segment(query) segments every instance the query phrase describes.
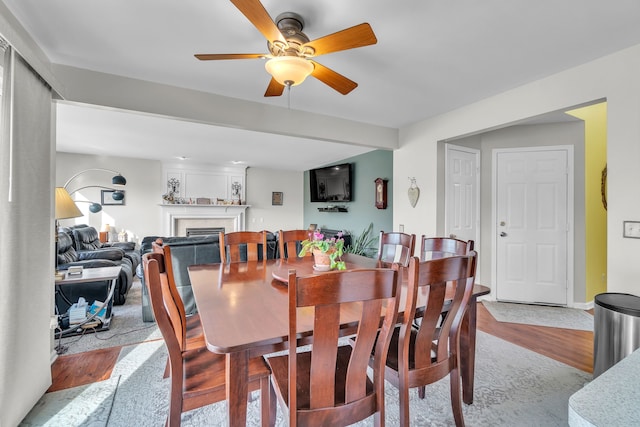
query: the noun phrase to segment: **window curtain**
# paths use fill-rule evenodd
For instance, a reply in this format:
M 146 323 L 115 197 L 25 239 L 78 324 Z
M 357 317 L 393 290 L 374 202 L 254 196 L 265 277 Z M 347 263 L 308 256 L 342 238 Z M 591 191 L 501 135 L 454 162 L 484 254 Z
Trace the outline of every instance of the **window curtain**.
M 17 426 L 51 384 L 51 331 L 49 326 L 53 303 L 54 226 L 53 211 L 53 161 L 55 150 L 52 134 L 52 90 L 11 47 L 4 48 L 2 87 L 2 104 L 0 126 L 0 395 L 0 426 Z

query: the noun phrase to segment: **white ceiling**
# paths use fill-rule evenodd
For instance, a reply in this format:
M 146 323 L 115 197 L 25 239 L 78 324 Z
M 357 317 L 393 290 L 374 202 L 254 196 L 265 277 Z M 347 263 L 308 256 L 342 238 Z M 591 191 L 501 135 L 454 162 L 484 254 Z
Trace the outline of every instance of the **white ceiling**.
M 395 128 L 430 117 L 640 43 L 640 3 L 636 0 L 467 0 L 447 1 L 425 0 L 318 0 L 313 2 L 290 0 L 262 0 L 272 17 L 286 11 L 298 12 L 307 21 L 303 31 L 313 39 L 365 22 L 370 23 L 378 39 L 378 44 L 317 57 L 317 61 L 357 82 L 359 87 L 345 97 L 312 77 L 291 91 L 290 97 L 263 98 L 269 79 L 262 60 L 197 61 L 193 53 L 266 53 L 266 40 L 230 1 L 169 0 L 54 1 L 2 0 L 39 44 L 51 62 L 183 87 L 270 105 L 290 108 Z M 274 159 L 287 159 L 301 170 L 366 152 L 367 148 L 331 143 L 325 148 L 313 140 L 313 153 L 326 153 L 326 158 L 310 160 L 310 141 L 141 115 L 61 103 L 58 114 L 58 151 L 104 153 L 170 160 L 183 156 L 213 163 L 243 160 L 250 166 L 274 166 Z M 216 143 L 216 150 L 202 150 Z M 206 158 L 203 153 L 212 153 L 216 157 Z

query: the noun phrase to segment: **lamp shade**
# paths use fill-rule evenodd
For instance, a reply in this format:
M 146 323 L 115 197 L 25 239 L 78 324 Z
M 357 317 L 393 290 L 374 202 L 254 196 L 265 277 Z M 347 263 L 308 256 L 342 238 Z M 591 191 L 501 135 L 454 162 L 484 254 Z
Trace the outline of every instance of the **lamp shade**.
M 120 201 L 124 199 L 124 193 L 120 191 L 115 191 L 112 195 L 113 200 Z
M 83 216 L 82 212 L 78 208 L 67 191 L 67 190 L 61 187 L 56 187 L 55 192 L 55 219 L 62 219 L 79 217 Z
M 314 68 L 313 64 L 309 61 L 303 58 L 294 56 L 282 56 L 280 57 L 274 57 L 265 63 L 265 67 L 268 73 L 272 75 L 274 79 L 283 85 L 290 86 L 298 85 L 301 83 L 313 72 Z
M 122 186 L 126 185 L 126 179 L 120 173 L 112 178 L 112 185 Z

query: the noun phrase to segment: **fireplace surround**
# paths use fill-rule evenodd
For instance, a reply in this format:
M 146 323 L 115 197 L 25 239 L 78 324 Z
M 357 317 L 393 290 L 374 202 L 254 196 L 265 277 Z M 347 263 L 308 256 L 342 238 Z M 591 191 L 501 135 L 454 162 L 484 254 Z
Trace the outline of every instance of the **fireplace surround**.
M 162 209 L 163 221 L 163 232 L 165 236 L 186 236 L 186 228 L 206 228 L 210 227 L 223 228 L 225 232 L 245 231 L 245 212 L 249 205 L 177 205 L 165 204 L 160 205 Z

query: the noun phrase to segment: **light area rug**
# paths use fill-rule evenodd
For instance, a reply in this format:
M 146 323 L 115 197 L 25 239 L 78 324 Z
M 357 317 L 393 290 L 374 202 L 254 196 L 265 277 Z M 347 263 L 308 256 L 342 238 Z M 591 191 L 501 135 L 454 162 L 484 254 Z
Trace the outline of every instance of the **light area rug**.
M 478 331 L 474 403 L 463 407 L 466 426 L 534 426 L 567 426 L 569 397 L 591 380 L 591 375 L 485 333 Z M 20 425 L 26 426 L 110 426 L 163 426 L 167 412 L 170 380 L 162 378 L 167 354 L 163 341 L 153 341 L 123 348 L 110 380 L 94 384 L 103 391 L 94 393 L 82 387 L 46 394 Z M 455 426 L 450 407 L 449 382 L 446 378 L 427 387 L 427 398 L 420 400 L 415 389 L 410 392 L 411 426 Z M 227 425 L 226 401 L 183 413 L 182 425 L 186 427 Z M 386 383 L 386 423 L 390 426 L 399 425 L 398 392 L 391 384 Z M 255 395 L 248 405 L 247 426 L 259 426 L 259 396 Z M 67 417 L 58 412 L 63 407 L 66 414 L 90 414 L 83 417 Z M 374 421 L 370 417 L 355 426 L 372 426 Z M 277 426 L 287 425 L 278 410 Z M 108 420 L 103 419 L 108 412 Z
M 97 332 L 88 332 L 80 335 L 65 337 L 60 340 L 56 340 L 56 345 L 60 342 L 65 351 L 61 354 L 74 354 L 103 348 L 141 343 L 141 342 L 161 339 L 162 336 L 155 322 L 143 322 L 141 303 L 142 297 L 140 280 L 136 278 L 128 294 L 124 305 L 113 306 L 111 323 L 108 330 Z
M 579 309 L 559 307 L 536 305 L 488 301 L 481 301 L 485 307 L 496 320 L 500 322 L 517 323 L 558 328 L 592 331 L 594 330 L 594 317 L 586 311 Z

